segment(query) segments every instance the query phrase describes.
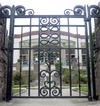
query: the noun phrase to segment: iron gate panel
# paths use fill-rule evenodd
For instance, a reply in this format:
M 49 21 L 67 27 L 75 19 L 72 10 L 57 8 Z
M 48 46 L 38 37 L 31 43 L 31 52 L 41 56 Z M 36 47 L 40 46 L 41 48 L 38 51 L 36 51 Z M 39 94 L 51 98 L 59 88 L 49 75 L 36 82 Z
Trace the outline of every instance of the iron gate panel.
M 100 9 L 96 6 L 93 5 L 89 6 L 75 6 L 73 10 L 67 8 L 64 12 L 64 15 L 34 15 L 34 10 L 30 9 L 27 9 L 23 6 L 4 6 L 0 8 L 0 17 L 5 19 L 6 26 L 10 19 L 10 28 L 8 37 L 9 41 L 8 44 L 8 48 L 5 48 L 5 42 L 3 50 L 8 50 L 8 60 L 7 81 L 7 100 L 9 100 L 13 97 L 20 98 L 26 97 L 33 98 L 39 97 L 44 98 L 74 98 L 74 97 L 81 98 L 88 97 L 89 99 L 94 98 L 94 100 L 96 96 L 95 85 L 95 78 L 93 54 L 92 28 L 91 23 L 92 23 L 91 19 L 94 18 L 94 20 L 99 17 Z M 85 77 L 84 82 L 88 89 L 88 94 L 86 95 L 82 94 L 82 74 L 85 73 Z M 16 95 L 12 95 L 13 88 L 20 91 Z M 16 72 L 18 72 L 17 83 L 14 78 L 15 78 Z M 78 93 L 75 93 L 75 87 L 77 84 Z M 16 83 L 18 84 L 16 88 L 14 88 Z M 26 94 L 21 92 L 25 90 Z M 14 63 L 18 64 L 14 67 Z M 91 83 L 94 85 L 91 87 Z M 90 80 L 92 76 L 92 81 Z M 23 81 L 25 85 L 23 86 Z M 87 7 L 87 12 L 86 10 Z M 6 27 L 5 30 L 6 32 Z

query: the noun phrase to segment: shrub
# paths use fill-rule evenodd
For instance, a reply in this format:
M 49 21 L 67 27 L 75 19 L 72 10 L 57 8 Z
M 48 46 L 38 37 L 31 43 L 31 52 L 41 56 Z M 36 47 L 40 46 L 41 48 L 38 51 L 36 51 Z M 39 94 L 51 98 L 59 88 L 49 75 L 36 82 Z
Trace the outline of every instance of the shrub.
M 21 71 L 17 70 L 13 72 L 13 84 L 15 85 L 19 85 L 21 80 L 21 84 L 27 84 L 28 80 L 28 75 L 29 77 L 28 72 L 21 72 L 21 76 L 20 77 L 20 72 Z M 36 79 L 36 74 L 32 72 L 30 72 L 30 82 L 31 82 Z
M 69 83 L 69 69 L 65 68 L 63 68 L 62 71 L 62 81 L 65 83 Z
M 23 78 L 24 77 L 20 76 L 20 74 L 19 70 L 17 70 L 13 72 L 13 81 L 14 85 L 18 85 L 20 82 L 21 79 L 21 84 L 23 84 Z
M 60 62 L 56 62 L 58 63 L 55 63 L 56 70 L 59 71 L 60 71 L 60 66 L 61 64 L 61 69 L 62 67 L 62 63 L 60 64 Z
M 63 68 L 62 71 L 62 79 L 64 83 L 69 83 L 70 81 L 70 76 L 69 69 L 65 68 Z M 83 84 L 87 84 L 88 80 L 87 82 L 87 70 L 83 69 L 81 69 L 80 72 L 80 82 Z M 79 82 L 79 75 L 78 71 L 74 71 L 76 72 L 71 72 L 71 79 L 73 84 L 78 84 Z

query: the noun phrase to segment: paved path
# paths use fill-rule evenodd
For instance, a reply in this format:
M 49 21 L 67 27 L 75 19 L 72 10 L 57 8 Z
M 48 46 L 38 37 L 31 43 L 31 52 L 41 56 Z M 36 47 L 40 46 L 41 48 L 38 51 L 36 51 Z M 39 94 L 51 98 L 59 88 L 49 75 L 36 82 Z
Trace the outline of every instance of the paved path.
M 98 101 L 99 102 L 94 101 L 96 102 L 90 102 L 86 99 L 64 99 L 66 98 L 60 99 L 61 98 L 55 99 L 56 98 L 52 99 L 14 99 L 11 101 L 7 103 L 5 102 L 0 102 L 0 106 L 100 106 L 100 102 Z
M 0 102 L 0 106 L 100 106 L 100 101 L 89 102 L 88 99 L 80 98 L 75 98 L 77 99 L 72 98 L 68 99 L 70 98 L 61 98 L 63 99 L 59 98 L 40 98 L 42 99 L 38 98 L 33 98 L 29 99 L 31 98 L 24 99 L 26 98 L 18 99 L 20 98 L 16 99 L 14 98 L 9 102 Z M 25 92 L 21 95 L 25 95 L 28 93 L 26 92 Z M 76 95 L 77 94 L 78 96 L 78 93 L 75 92 L 72 94 Z M 66 92 L 66 91 L 67 90 L 63 91 Z M 68 88 L 67 91 L 69 90 Z

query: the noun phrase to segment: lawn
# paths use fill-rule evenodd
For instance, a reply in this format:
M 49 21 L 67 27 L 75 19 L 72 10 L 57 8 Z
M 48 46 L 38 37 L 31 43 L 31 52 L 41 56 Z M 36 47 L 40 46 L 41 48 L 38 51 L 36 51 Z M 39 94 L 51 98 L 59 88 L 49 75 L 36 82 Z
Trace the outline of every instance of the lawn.
M 12 89 L 13 94 L 20 92 L 19 91 L 19 89 Z
M 12 89 L 13 94 L 19 93 L 20 90 L 17 88 L 18 89 L 14 89 L 16 88 Z M 24 89 L 21 89 L 21 93 L 23 90 Z
M 78 84 L 72 84 L 72 87 L 78 87 L 80 85 Z M 87 84 L 81 84 L 81 87 L 87 87 Z M 61 84 L 64 86 L 70 86 L 70 84 Z
M 88 92 L 88 87 L 81 87 L 81 91 L 84 92 Z M 72 90 L 77 91 L 79 90 L 79 88 L 75 88 Z

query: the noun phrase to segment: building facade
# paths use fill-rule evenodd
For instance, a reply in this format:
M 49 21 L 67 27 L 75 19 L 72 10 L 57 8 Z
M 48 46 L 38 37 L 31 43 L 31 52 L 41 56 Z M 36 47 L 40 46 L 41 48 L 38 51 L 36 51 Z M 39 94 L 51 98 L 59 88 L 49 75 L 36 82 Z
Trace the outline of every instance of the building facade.
M 29 70 L 27 69 L 29 64 L 29 63 L 31 63 L 31 67 L 32 71 L 34 69 L 34 65 L 32 64 L 37 64 L 38 61 L 40 61 L 40 65 L 44 65 L 46 61 L 47 59 L 48 61 L 48 54 L 45 54 L 45 57 L 42 51 L 40 53 L 40 60 L 38 60 L 38 40 L 39 32 L 37 31 L 32 31 L 31 34 L 31 48 L 34 48 L 32 49 L 31 50 L 31 54 L 30 52 L 31 58 L 30 62 L 29 61 L 29 49 L 26 48 L 29 48 L 30 43 L 29 36 L 29 32 L 23 33 L 22 35 L 18 34 L 15 34 L 14 39 L 14 48 L 22 48 L 22 50 L 18 49 L 19 50 L 14 50 L 14 58 L 13 63 L 16 64 L 20 59 L 21 58 L 23 70 Z M 86 66 L 86 50 L 85 39 L 85 35 L 75 34 L 70 33 L 62 31 L 60 32 L 61 44 L 61 61 L 63 65 L 63 66 L 68 67 L 69 65 L 69 54 L 70 52 L 70 56 L 71 62 L 72 62 L 76 60 L 76 62 L 78 62 L 81 66 L 82 67 Z M 54 60 L 52 64 L 54 64 L 58 62 L 59 60 L 60 59 L 56 56 L 52 56 L 53 60 Z M 70 42 L 69 39 L 69 35 L 70 37 Z M 56 36 L 55 34 L 54 36 Z

